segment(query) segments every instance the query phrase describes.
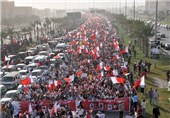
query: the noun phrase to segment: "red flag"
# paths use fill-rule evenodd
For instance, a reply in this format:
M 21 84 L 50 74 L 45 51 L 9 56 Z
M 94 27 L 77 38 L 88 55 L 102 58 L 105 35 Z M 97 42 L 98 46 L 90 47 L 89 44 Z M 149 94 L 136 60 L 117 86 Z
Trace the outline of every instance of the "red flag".
M 97 71 L 102 70 L 103 66 L 103 62 L 100 62 L 97 67 L 96 70 Z
M 23 85 L 29 85 L 31 83 L 31 79 L 28 77 L 24 78 L 26 79 L 21 80 L 20 84 L 21 83 Z
M 91 40 L 95 40 L 96 38 L 96 34 L 93 34 L 90 38 Z
M 79 77 L 81 76 L 82 72 L 82 70 L 78 70 L 80 71 L 77 71 L 76 75 Z
M 140 79 L 138 80 L 134 83 L 133 89 L 134 88 L 135 88 L 139 86 L 141 81 Z
M 102 72 L 98 74 L 97 79 L 101 79 L 104 75 L 103 70 Z
M 72 45 L 76 45 L 77 43 L 77 41 L 73 40 L 71 42 Z
M 124 84 L 125 80 L 124 78 L 112 77 L 111 76 L 112 83 L 115 84 L 119 83 Z
M 126 48 L 122 50 L 121 49 L 120 54 L 122 54 L 126 53 Z
M 110 70 L 110 66 L 105 66 L 104 69 L 105 71 L 109 71 Z
M 119 55 L 117 55 L 113 57 L 113 61 L 118 60 L 120 58 Z
M 70 78 L 64 78 L 65 81 L 69 83 L 67 84 L 70 84 L 71 80 Z
M 67 38 L 70 38 L 71 36 L 70 32 L 69 34 L 68 32 Z
M 60 57 L 58 54 L 54 57 L 57 59 L 61 58 Z
M 68 49 L 67 52 L 69 53 L 73 53 L 73 50 L 72 49 Z
M 42 66 L 42 62 L 40 61 L 38 61 L 38 66 Z

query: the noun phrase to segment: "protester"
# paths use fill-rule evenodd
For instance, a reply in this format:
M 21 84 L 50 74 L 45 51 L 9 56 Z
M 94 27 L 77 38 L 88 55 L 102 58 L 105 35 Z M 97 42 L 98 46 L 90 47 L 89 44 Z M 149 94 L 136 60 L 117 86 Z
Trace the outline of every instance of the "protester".
M 149 98 L 149 102 L 152 106 L 153 102 L 153 93 L 154 91 L 152 89 L 151 87 L 148 93 Z
M 120 103 L 119 106 L 119 118 L 123 118 L 124 116 L 124 107 L 123 103 Z
M 134 94 L 132 98 L 133 102 L 133 106 L 135 113 L 137 110 L 138 98 L 137 93 L 135 93 L 135 96 Z
M 32 78 L 30 75 L 27 79 L 29 83 L 24 83 L 19 94 L 17 100 L 13 102 L 13 106 L 17 105 L 16 101 L 27 103 L 31 103 L 24 105 L 29 107 L 26 112 L 26 114 L 32 117 L 53 117 L 57 116 L 66 117 L 72 117 L 73 115 L 70 108 L 71 107 L 66 105 L 72 101 L 75 101 L 75 109 L 77 117 L 84 117 L 86 112 L 86 117 L 93 116 L 89 113 L 84 110 L 86 109 L 82 103 L 82 101 L 87 100 L 95 101 L 102 100 L 109 100 L 120 99 L 126 97 L 132 97 L 133 103 L 134 111 L 137 111 L 138 96 L 131 84 L 133 83 L 127 79 L 125 79 L 128 74 L 131 73 L 129 66 L 130 62 L 128 55 L 130 56 L 125 46 L 119 47 L 119 40 L 116 29 L 112 27 L 110 29 L 106 19 L 98 16 L 92 16 L 85 25 L 81 25 L 79 29 L 74 33 L 70 33 L 70 40 L 68 48 L 69 51 L 67 55 L 69 61 L 67 61 L 66 57 L 62 59 L 55 55 L 56 60 L 55 67 L 50 66 L 49 58 L 43 62 L 39 59 L 38 64 L 39 68 L 45 65 L 49 66 L 47 71 L 46 69 L 40 77 Z M 142 60 L 136 64 L 134 70 L 139 72 L 139 77 L 141 74 L 142 68 L 145 68 L 145 64 Z M 119 116 L 123 118 L 124 112 L 124 104 L 120 103 L 117 109 L 120 112 Z M 19 117 L 19 114 L 22 115 L 25 113 L 18 113 L 22 111 L 14 107 L 13 114 L 15 117 Z M 104 118 L 105 114 L 99 111 L 96 115 L 99 117 Z M 33 69 L 27 70 L 31 73 Z M 104 105 L 99 106 L 99 108 L 103 108 Z M 47 101 L 45 102 L 49 104 L 42 103 L 42 101 Z M 133 80 L 133 75 L 130 79 Z M 42 107 L 43 104 L 46 107 Z M 54 103 L 57 101 L 58 103 Z
M 158 101 L 159 95 L 157 90 L 156 88 L 153 92 L 153 103 L 151 104 L 155 105 L 158 105 Z
M 144 98 L 141 104 L 142 112 L 143 118 L 146 118 L 146 102 Z
M 154 118 L 158 118 L 160 116 L 160 112 L 158 106 L 155 105 L 153 109 L 153 112 Z

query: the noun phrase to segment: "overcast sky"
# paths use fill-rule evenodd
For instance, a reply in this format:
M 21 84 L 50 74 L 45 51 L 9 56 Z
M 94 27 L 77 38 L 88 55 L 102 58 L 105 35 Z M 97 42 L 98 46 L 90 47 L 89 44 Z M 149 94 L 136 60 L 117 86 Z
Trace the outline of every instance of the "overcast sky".
M 15 1 L 15 5 L 18 6 L 31 6 L 35 8 L 43 9 L 43 8 L 60 9 L 75 9 L 86 8 L 86 9 L 90 7 L 91 9 L 94 5 L 96 8 L 109 8 L 107 7 L 111 8 L 112 4 L 110 3 L 114 3 L 113 7 L 115 6 L 116 8 L 116 1 L 121 1 L 121 6 L 124 6 L 125 2 L 125 0 L 8 0 L 11 1 Z M 136 4 L 141 6 L 145 4 L 145 0 L 136 0 Z M 127 0 L 128 4 L 128 6 L 132 6 L 134 0 Z M 95 1 L 95 5 L 94 4 Z M 119 4 L 118 5 L 119 7 Z

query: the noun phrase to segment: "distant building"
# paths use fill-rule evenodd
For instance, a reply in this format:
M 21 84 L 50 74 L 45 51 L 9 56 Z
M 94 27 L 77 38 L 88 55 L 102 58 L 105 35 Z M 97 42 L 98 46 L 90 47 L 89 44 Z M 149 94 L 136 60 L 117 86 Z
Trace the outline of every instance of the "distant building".
M 15 8 L 14 3 L 13 1 L 7 1 L 3 0 L 5 1 L 0 1 L 1 7 L 1 18 L 10 18 L 14 17 L 14 6 Z
M 146 0 L 145 5 L 145 12 L 149 13 L 150 14 L 154 14 L 156 10 L 156 0 Z M 158 12 L 161 11 L 163 11 L 167 14 L 170 9 L 170 0 L 158 0 Z
M 33 7 L 29 7 L 23 6 L 21 7 L 15 7 L 14 10 L 15 16 L 29 16 L 33 15 L 32 8 Z
M 67 16 L 67 14 L 65 10 L 56 10 L 56 16 L 57 18 L 61 18 Z
M 33 14 L 38 16 L 41 17 L 50 17 L 50 9 L 46 8 L 47 9 L 40 9 L 42 10 L 34 8 L 33 9 Z

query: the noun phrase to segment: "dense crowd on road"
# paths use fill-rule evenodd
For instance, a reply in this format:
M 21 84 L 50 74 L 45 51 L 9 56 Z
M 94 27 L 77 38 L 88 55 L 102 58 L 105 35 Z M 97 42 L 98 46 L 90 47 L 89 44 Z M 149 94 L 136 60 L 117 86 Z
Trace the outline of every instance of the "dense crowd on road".
M 4 118 L 8 118 L 12 116 L 16 118 L 24 118 L 27 116 L 34 118 L 70 118 L 74 117 L 81 118 L 105 118 L 105 113 L 100 111 L 95 114 L 93 113 L 93 109 L 85 110 L 82 105 L 81 101 L 86 100 L 97 100 L 101 99 L 108 100 L 118 98 L 126 97 L 130 97 L 131 101 L 131 113 L 125 118 L 132 118 L 132 114 L 135 112 L 137 118 L 142 118 L 146 116 L 146 104 L 144 99 L 142 105 L 138 104 L 138 97 L 136 89 L 141 88 L 141 93 L 145 94 L 144 93 L 145 83 L 141 83 L 143 76 L 145 80 L 147 77 L 147 72 L 150 71 L 151 63 L 143 60 L 133 63 L 133 73 L 129 66 L 131 63 L 131 56 L 135 54 L 134 46 L 125 46 L 121 44 L 122 40 L 119 37 L 115 28 L 111 24 L 108 19 L 100 15 L 89 15 L 88 21 L 83 24 L 76 30 L 72 32 L 67 32 L 67 37 L 59 41 L 68 45 L 66 49 L 60 51 L 65 54 L 62 58 L 58 53 L 51 57 L 48 54 L 46 59 L 42 60 L 38 60 L 36 64 L 36 68 L 48 67 L 42 71 L 40 75 L 36 75 L 34 78 L 32 73 L 35 68 L 26 68 L 29 73 L 27 77 L 19 79 L 21 86 L 16 95 L 12 97 L 12 98 L 8 104 L 2 104 L 1 108 L 1 112 Z M 34 103 L 36 105 L 32 106 L 30 104 L 26 111 L 22 113 L 16 108 L 14 102 L 16 101 L 22 101 Z M 76 111 L 73 113 L 71 109 L 66 105 L 61 104 L 60 102 L 55 102 L 62 100 L 76 100 Z M 149 93 L 152 105 L 157 105 L 157 99 L 151 99 L 156 96 L 158 99 L 158 95 L 153 91 Z M 49 100 L 51 101 L 48 108 L 41 108 L 39 102 L 43 100 Z M 123 118 L 123 107 L 121 103 L 118 109 L 120 112 L 119 117 Z M 7 53 L 11 47 L 9 49 L 4 47 L 3 45 L 5 57 L 9 53 Z M 133 75 L 138 72 L 138 76 L 137 80 L 134 80 Z M 50 59 L 55 59 L 56 63 L 52 66 Z M 24 64 L 29 65 L 29 62 Z M 24 70 L 25 68 L 21 68 L 19 69 Z M 49 50 L 49 46 L 46 50 Z M 18 44 L 14 44 L 18 46 Z M 54 49 L 50 49 L 52 51 Z

